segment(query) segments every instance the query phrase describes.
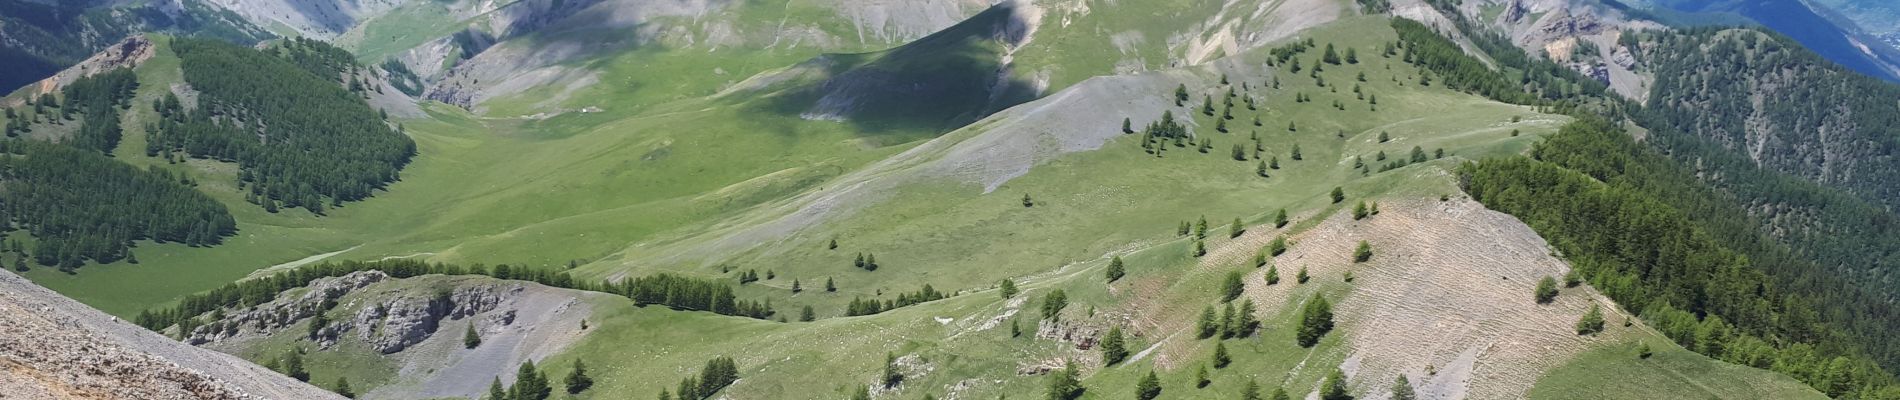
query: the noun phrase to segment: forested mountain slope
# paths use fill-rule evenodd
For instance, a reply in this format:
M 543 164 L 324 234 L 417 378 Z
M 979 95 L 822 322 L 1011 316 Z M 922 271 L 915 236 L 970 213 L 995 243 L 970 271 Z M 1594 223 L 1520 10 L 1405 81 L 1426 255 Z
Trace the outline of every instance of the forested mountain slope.
M 1680 34 L 1667 34 L 1641 47 L 1642 60 L 1657 78 L 1651 94 L 1652 123 L 1705 138 L 1741 154 L 1762 167 L 1839 188 L 1886 207 L 1900 206 L 1900 118 L 1892 102 L 1900 96 L 1900 87 L 1847 70 L 1782 39 L 1744 31 L 1698 30 Z
M 1801 0 L 1649 0 L 1659 6 L 1669 10 L 1690 13 L 1740 16 L 1745 21 L 1756 23 L 1792 38 L 1806 47 L 1830 60 L 1860 73 L 1891 81 L 1900 80 L 1900 52 L 1894 46 L 1860 30 L 1859 26 L 1847 21 L 1838 22 L 1829 18 L 1829 9 L 1813 7 Z
M 0 91 L 10 91 L 53 74 L 134 34 L 146 32 L 164 32 L 206 37 L 247 44 L 271 37 L 269 33 L 251 24 L 243 18 L 200 0 L 183 0 L 121 6 L 99 0 L 82 0 L 47 2 L 27 0 L 0 0 Z
M 4 250 L 15 255 L 0 261 L 21 272 L 32 270 L 28 261 L 69 273 L 88 263 L 139 263 L 131 249 L 146 241 L 204 248 L 220 244 L 239 229 L 227 206 L 198 188 L 202 176 L 178 167 L 198 159 L 237 164 L 239 173 L 222 183 L 247 190 L 243 198 L 274 214 L 282 207 L 301 208 L 314 215 L 347 202 L 364 199 L 393 180 L 415 152 L 413 143 L 366 103 L 372 75 L 345 52 L 319 42 L 291 41 L 260 50 L 215 40 L 135 37 L 112 49 L 128 60 L 76 66 L 44 93 L 38 88 L 17 92 L 5 112 L 5 178 L 11 185 L 3 199 L 9 228 L 25 228 L 25 234 L 10 236 Z M 170 85 L 153 77 L 171 73 L 183 79 Z

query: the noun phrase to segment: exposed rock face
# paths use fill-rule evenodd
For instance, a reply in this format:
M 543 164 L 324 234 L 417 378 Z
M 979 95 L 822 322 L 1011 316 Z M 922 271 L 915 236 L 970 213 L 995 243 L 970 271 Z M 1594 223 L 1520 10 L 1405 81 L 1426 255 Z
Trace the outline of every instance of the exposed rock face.
M 89 398 L 122 399 L 342 399 L 332 393 L 283 376 L 231 356 L 188 346 L 87 307 L 11 274 L 0 272 L 0 398 L 43 399 Z
M 364 271 L 339 277 L 318 279 L 307 286 L 306 290 L 292 298 L 283 299 L 259 305 L 250 309 L 227 314 L 225 318 L 194 329 L 186 338 L 186 342 L 195 345 L 221 341 L 245 334 L 268 335 L 295 326 L 305 319 L 314 316 L 317 312 L 344 295 L 372 284 L 390 279 L 386 274 L 378 271 Z M 324 332 L 326 336 L 331 336 L 329 330 L 335 328 L 334 324 Z
M 54 75 L 29 86 L 33 95 L 57 92 L 78 79 L 121 68 L 134 68 L 154 55 L 153 43 L 143 35 L 133 36 L 113 45 L 85 60 Z M 18 106 L 18 104 L 0 104 L 0 106 Z
M 495 309 L 505 298 L 517 295 L 523 290 L 523 286 L 511 285 L 506 287 L 492 286 L 461 287 L 448 294 L 438 293 L 429 298 L 401 297 L 383 303 L 361 308 L 352 319 L 353 324 L 336 326 L 341 330 L 356 330 L 358 338 L 383 354 L 398 352 L 424 340 L 437 331 L 445 318 L 458 320 Z M 513 322 L 513 310 L 502 313 L 507 316 L 494 320 L 503 325 Z

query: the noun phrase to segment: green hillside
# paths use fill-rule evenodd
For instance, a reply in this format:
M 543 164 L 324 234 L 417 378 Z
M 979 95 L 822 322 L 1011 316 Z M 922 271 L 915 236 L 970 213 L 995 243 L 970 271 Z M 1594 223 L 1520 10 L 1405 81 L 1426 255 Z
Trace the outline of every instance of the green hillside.
M 517 362 L 532 359 L 555 384 L 583 361 L 594 383 L 569 398 L 651 398 L 701 387 L 680 382 L 731 359 L 738 381 L 707 383 L 699 398 L 949 398 L 1040 397 L 1073 366 L 1083 398 L 1136 398 L 1151 375 L 1163 398 L 1241 398 L 1249 385 L 1299 398 L 1388 398 L 1401 378 L 1422 398 L 1808 398 L 1885 395 L 1894 383 L 1847 317 L 1858 309 L 1809 303 L 1837 280 L 1800 281 L 1794 271 L 1821 264 L 1799 250 L 1851 247 L 1756 233 L 1745 204 L 1637 140 L 1578 143 L 1576 129 L 1621 133 L 1597 120 L 1654 121 L 1583 74 L 1521 52 L 1503 37 L 1439 32 L 1483 29 L 1463 19 L 1423 23 L 1359 11 L 1384 2 L 1315 0 L 1003 3 L 907 38 L 852 1 L 662 6 L 609 0 L 589 3 L 525 2 L 474 15 L 456 2 L 409 2 L 359 24 L 334 45 L 300 38 L 251 49 L 206 40 L 154 36 L 154 57 L 110 78 L 137 82 L 73 87 L 115 95 L 58 107 L 77 121 L 34 125 L 22 143 L 61 142 L 133 181 L 173 188 L 165 204 L 191 204 L 225 225 L 131 225 L 166 232 L 136 236 L 115 229 L 69 268 L 28 267 L 26 278 L 156 331 L 293 374 L 290 354 L 319 386 L 345 379 L 364 398 L 481 397 L 491 381 L 517 385 Z M 338 289 L 347 272 L 376 268 L 390 278 Z M 796 31 L 821 44 L 786 45 L 776 33 Z M 41 256 L 45 240 L 12 233 Z M 614 20 L 590 7 L 629 7 Z M 649 35 L 591 45 L 606 35 Z

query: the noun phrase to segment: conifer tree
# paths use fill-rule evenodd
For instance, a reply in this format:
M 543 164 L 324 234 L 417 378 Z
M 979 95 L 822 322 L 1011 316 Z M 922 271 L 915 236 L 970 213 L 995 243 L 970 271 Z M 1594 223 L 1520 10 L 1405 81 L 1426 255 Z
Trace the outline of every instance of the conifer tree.
M 1579 335 L 1591 335 L 1603 331 L 1605 322 L 1601 309 L 1597 304 L 1592 303 L 1590 308 L 1576 324 L 1575 328 Z
M 1361 240 L 1353 254 L 1353 263 L 1362 263 L 1368 261 L 1373 255 L 1372 249 L 1367 241 Z
M 851 398 L 853 400 L 871 400 L 871 397 L 869 393 L 869 389 L 868 385 L 859 385 L 857 389 L 854 393 Z
M 593 384 L 593 379 L 587 375 L 584 365 L 581 360 L 576 359 L 573 368 L 563 381 L 567 394 L 577 394 L 590 388 Z
M 1056 289 L 1045 295 L 1042 303 L 1041 310 L 1044 319 L 1059 320 L 1060 313 L 1067 305 L 1066 293 L 1061 289 Z
M 1256 309 L 1252 299 L 1245 299 L 1236 314 L 1233 325 L 1229 330 L 1233 332 L 1233 336 L 1243 338 L 1251 336 L 1260 324 L 1255 316 Z
M 1151 400 L 1156 398 L 1161 394 L 1162 390 L 1159 379 L 1155 373 L 1151 370 L 1148 374 L 1139 381 L 1136 388 L 1136 400 Z
M 1112 283 L 1123 277 L 1125 273 L 1123 262 L 1119 256 L 1115 256 L 1111 260 L 1105 273 L 1107 282 Z
M 1323 297 L 1315 294 L 1304 306 L 1299 317 L 1300 323 L 1296 332 L 1296 339 L 1298 344 L 1303 347 L 1312 347 L 1333 328 L 1333 316 L 1330 303 Z
M 1235 321 L 1235 312 L 1233 302 L 1224 303 L 1217 322 L 1217 336 L 1224 340 L 1233 337 L 1236 332 L 1232 329 Z
M 827 277 L 825 287 L 826 292 L 836 292 L 836 287 L 831 277 Z
M 1224 280 L 1222 288 L 1222 302 L 1230 302 L 1241 295 L 1244 291 L 1243 274 L 1239 271 L 1229 271 Z
M 1304 284 L 1310 280 L 1310 275 L 1309 275 L 1306 267 L 1302 266 L 1296 275 L 1296 282 L 1300 284 Z
M 815 312 L 812 306 L 806 305 L 802 307 L 799 318 L 799 322 L 810 322 L 815 320 Z
M 1264 279 L 1268 285 L 1275 285 L 1279 282 L 1280 278 L 1277 269 L 1277 265 L 1270 268 L 1265 274 Z
M 1195 376 L 1196 388 L 1204 388 L 1210 385 L 1211 381 L 1208 377 L 1207 367 L 1203 364 L 1201 365 L 1197 365 L 1197 368 Z
M 464 342 L 465 349 L 472 349 L 478 347 L 481 343 L 481 339 L 478 333 L 475 329 L 473 321 L 472 320 L 465 331 Z
M 905 377 L 897 369 L 896 358 L 894 353 L 887 353 L 887 358 L 881 379 L 882 383 L 885 388 L 891 388 L 901 384 Z
M 1331 192 L 1332 203 L 1336 204 L 1341 202 L 1345 199 L 1345 195 L 1342 187 L 1335 187 Z
M 800 280 L 795 277 L 790 290 L 794 293 L 798 293 L 802 292 L 802 284 Z
M 1534 292 L 1534 300 L 1539 304 L 1546 304 L 1552 302 L 1558 293 L 1557 284 L 1553 278 L 1547 276 L 1539 280 Z
M 1298 161 L 1303 159 L 1301 148 L 1299 144 L 1295 143 L 1292 147 L 1290 156 L 1292 160 Z
M 1284 228 L 1289 221 L 1286 209 L 1282 208 L 1276 212 L 1273 221 L 1276 228 Z
M 1134 132 L 1132 128 L 1131 121 L 1130 119 L 1125 117 L 1122 126 L 1122 132 L 1125 134 L 1130 134 Z
M 517 371 L 516 382 L 510 389 L 516 400 L 545 400 L 552 394 L 552 388 L 544 375 L 538 371 L 532 361 L 528 361 L 521 364 Z
M 1270 177 L 1268 171 L 1269 167 L 1267 162 L 1263 160 L 1259 162 L 1256 168 L 1255 172 L 1257 176 L 1264 178 Z
M 1073 400 L 1083 395 L 1084 389 L 1078 379 L 1079 374 L 1074 363 L 1070 362 L 1063 369 L 1051 374 L 1045 397 L 1049 400 Z
M 1197 325 L 1198 331 L 1198 339 L 1206 339 L 1212 337 L 1218 333 L 1219 327 L 1216 322 L 1215 311 L 1211 305 L 1205 307 Z
M 1367 217 L 1368 213 L 1367 205 L 1364 201 L 1360 201 L 1353 207 L 1352 214 L 1354 220 L 1361 220 Z
M 1291 400 L 1289 395 L 1283 387 L 1277 387 L 1270 396 L 1270 400 Z
M 1392 400 L 1417 400 L 1417 396 L 1406 375 L 1400 374 L 1396 379 L 1391 389 L 1392 396 Z
M 1207 252 L 1204 242 L 1198 240 L 1194 242 L 1194 248 L 1191 254 L 1195 257 L 1199 257 L 1204 256 Z
M 1111 366 L 1119 363 L 1126 359 L 1128 352 L 1126 348 L 1122 332 L 1119 326 L 1113 326 L 1099 343 L 1102 351 L 1105 365 Z
M 1177 107 L 1184 106 L 1185 101 L 1189 99 L 1189 94 L 1184 84 L 1180 84 L 1175 92 L 1175 103 Z
M 1277 156 L 1271 156 L 1268 162 L 1268 168 L 1276 170 L 1280 168 Z
M 999 294 L 1005 299 L 1013 298 L 1019 291 L 1012 279 L 1005 278 L 999 284 Z
M 1217 370 L 1225 367 L 1231 363 L 1231 359 L 1223 342 L 1217 342 L 1212 357 L 1213 365 Z
M 1259 386 L 1256 380 L 1249 379 L 1247 383 L 1243 388 L 1240 398 L 1242 400 L 1262 400 Z
M 499 380 L 499 377 L 495 377 L 491 382 L 488 392 L 487 400 L 509 400 L 510 396 L 504 390 Z M 670 400 L 671 396 L 663 389 L 661 396 L 661 399 L 666 400 Z
M 346 377 L 339 377 L 333 386 L 333 392 L 345 398 L 355 399 L 356 395 L 349 383 Z
M 285 358 L 283 364 L 285 375 L 307 383 L 310 379 L 308 372 L 304 368 L 301 354 L 298 351 L 294 350 L 288 353 Z
M 1352 400 L 1353 398 L 1348 392 L 1346 378 L 1342 370 L 1336 368 L 1326 376 L 1319 388 L 1321 400 Z

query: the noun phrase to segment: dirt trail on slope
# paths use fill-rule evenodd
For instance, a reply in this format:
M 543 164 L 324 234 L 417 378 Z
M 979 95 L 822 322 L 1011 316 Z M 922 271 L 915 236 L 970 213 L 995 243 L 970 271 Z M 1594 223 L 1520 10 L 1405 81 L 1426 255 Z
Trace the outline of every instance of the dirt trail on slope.
M 1553 255 L 1546 242 L 1514 217 L 1486 209 L 1466 198 L 1441 202 L 1434 199 L 1382 200 L 1382 213 L 1356 222 L 1344 211 L 1294 238 L 1288 251 L 1275 260 L 1284 278 L 1279 285 L 1265 286 L 1260 269 L 1247 278 L 1247 294 L 1262 306 L 1263 313 L 1296 312 L 1296 305 L 1311 295 L 1314 285 L 1295 285 L 1293 277 L 1302 266 L 1308 268 L 1314 282 L 1340 282 L 1348 269 L 1356 275 L 1350 293 L 1333 299 L 1338 327 L 1332 335 L 1346 334 L 1353 385 L 1373 397 L 1382 396 L 1397 374 L 1404 373 L 1418 386 L 1421 398 L 1521 399 L 1545 372 L 1598 343 L 1606 343 L 1631 330 L 1620 325 L 1627 317 L 1588 286 L 1563 289 L 1555 303 L 1536 305 L 1530 296 L 1538 279 L 1563 276 L 1570 267 Z M 1573 325 L 1593 301 L 1604 305 L 1610 333 L 1591 337 L 1574 335 Z M 1367 263 L 1351 264 L 1350 255 L 1361 239 L 1370 242 L 1375 255 Z

